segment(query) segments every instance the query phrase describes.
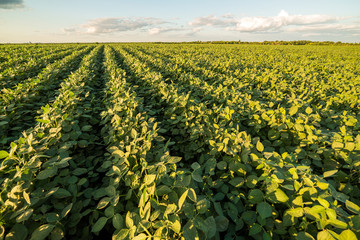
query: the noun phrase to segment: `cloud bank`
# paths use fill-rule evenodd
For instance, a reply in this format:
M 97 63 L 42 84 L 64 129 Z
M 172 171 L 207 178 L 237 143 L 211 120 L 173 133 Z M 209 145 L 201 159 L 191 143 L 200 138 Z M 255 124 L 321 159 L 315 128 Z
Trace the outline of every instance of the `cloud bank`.
M 204 17 L 195 18 L 193 21 L 189 22 L 189 25 L 199 27 L 207 26 L 225 28 L 223 29 L 231 31 L 248 32 L 259 32 L 274 31 L 278 31 L 285 27 L 290 26 L 309 25 L 336 22 L 339 18 L 326 15 L 289 15 L 286 11 L 282 10 L 277 16 L 271 17 L 246 17 L 238 18 L 230 14 L 228 14 L 218 17 L 212 15 Z
M 198 17 L 188 22 L 183 22 L 179 19 L 164 20 L 164 19 L 148 17 L 119 17 L 101 18 L 93 19 L 83 24 L 68 28 L 61 29 L 67 34 L 97 35 L 97 36 L 127 32 L 130 33 L 154 36 L 158 35 L 163 36 L 181 37 L 182 36 L 210 36 L 215 33 L 218 36 L 230 36 L 237 37 L 241 34 L 250 34 L 254 33 L 271 34 L 285 33 L 304 37 L 327 36 L 354 36 L 360 33 L 360 21 L 356 22 L 354 18 L 348 17 L 348 18 L 326 15 L 315 14 L 309 15 L 291 14 L 283 10 L 275 16 L 267 16 L 241 17 L 228 13 L 218 17 L 213 15 Z
M 166 23 L 166 22 L 160 19 L 156 18 L 145 18 L 141 17 L 137 18 L 123 18 L 119 17 L 117 18 L 102 18 L 94 19 L 84 24 L 79 25 L 78 27 L 68 28 L 64 28 L 63 31 L 69 33 L 73 33 L 75 32 L 80 33 L 97 34 L 101 34 L 121 32 L 130 31 L 141 30 L 145 30 L 151 27 L 157 26 Z
M 0 8 L 4 9 L 8 9 L 23 8 L 24 6 L 24 4 L 23 0 L 0 0 Z

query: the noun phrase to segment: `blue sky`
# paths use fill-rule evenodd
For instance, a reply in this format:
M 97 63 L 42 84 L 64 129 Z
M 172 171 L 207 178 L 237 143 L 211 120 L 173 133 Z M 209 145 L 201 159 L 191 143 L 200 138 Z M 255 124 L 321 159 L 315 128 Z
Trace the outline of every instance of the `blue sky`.
M 168 0 L 104 0 L 100 1 L 88 0 L 0 0 L 0 42 L 68 42 L 149 41 L 185 41 L 230 40 L 253 41 L 278 40 L 298 40 L 360 42 L 360 0 L 355 0 L 304 0 L 300 1 L 284 0 L 221 0 L 191 0 L 176 1 Z

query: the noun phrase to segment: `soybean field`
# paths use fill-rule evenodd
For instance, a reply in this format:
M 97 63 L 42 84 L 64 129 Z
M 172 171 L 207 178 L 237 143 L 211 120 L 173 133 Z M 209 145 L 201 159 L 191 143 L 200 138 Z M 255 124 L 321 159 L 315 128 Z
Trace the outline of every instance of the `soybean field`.
M 242 239 L 356 240 L 360 237 L 360 46 L 295 46 L 199 44 L 110 43 L 106 44 L 52 44 L 0 45 L 0 240 L 121 239 L 146 240 L 175 239 Z

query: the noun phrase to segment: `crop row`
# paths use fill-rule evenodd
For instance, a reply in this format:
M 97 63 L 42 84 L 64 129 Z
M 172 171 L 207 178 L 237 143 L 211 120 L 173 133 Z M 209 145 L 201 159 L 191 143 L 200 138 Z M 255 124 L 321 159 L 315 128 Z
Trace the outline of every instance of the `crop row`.
M 39 58 L 33 58 L 29 59 L 25 64 L 17 65 L 12 66 L 14 67 L 9 67 L 4 71 L 0 74 L 0 88 L 10 88 L 24 81 L 29 78 L 35 77 L 37 75 L 50 64 L 51 64 L 73 53 L 75 49 L 66 49 L 65 51 L 57 52 L 53 54 L 44 55 L 43 57 Z
M 56 91 L 60 84 L 61 80 L 65 79 L 72 71 L 76 70 L 83 56 L 90 51 L 91 47 L 87 49 L 75 52 L 61 60 L 59 60 L 49 65 L 35 77 L 29 79 L 25 82 L 17 85 L 12 88 L 4 88 L 0 94 L 0 127 L 1 133 L 0 142 L 1 146 L 9 145 L 8 143 L 18 138 L 22 132 L 34 124 L 34 118 L 39 110 L 53 99 L 56 97 Z
M 0 62 L 0 73 L 4 72 L 7 69 L 12 68 L 16 66 L 24 65 L 28 62 L 35 59 L 45 57 L 43 56 L 51 55 L 55 53 L 59 53 L 67 49 L 69 49 L 69 46 L 59 46 L 55 47 L 47 46 L 47 47 L 25 48 L 21 48 L 8 50 L 8 48 L 2 48 L 1 51 L 2 49 L 0 56 L 1 61 Z

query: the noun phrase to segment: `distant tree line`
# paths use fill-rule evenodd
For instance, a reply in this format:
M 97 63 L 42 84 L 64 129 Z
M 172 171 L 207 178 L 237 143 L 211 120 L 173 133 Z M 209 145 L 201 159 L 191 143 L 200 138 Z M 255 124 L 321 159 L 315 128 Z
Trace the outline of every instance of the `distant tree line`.
M 202 41 L 180 42 L 133 42 L 136 43 L 145 43 L 168 44 L 245 44 L 268 45 L 360 45 L 360 41 L 359 43 L 350 43 L 338 41 L 337 42 L 331 41 L 313 41 L 307 40 L 285 41 L 278 41 L 280 40 L 273 41 L 253 42 L 247 41 L 243 41 L 237 40 L 239 41 Z M 35 43 L 29 42 L 27 43 L 0 43 L 0 45 L 24 45 L 29 44 L 27 45 L 49 44 L 53 44 L 55 45 L 59 43 Z M 68 43 L 71 44 L 100 44 L 99 42 L 89 43 L 73 42 L 75 43 Z M 113 43 L 132 43 L 130 42 L 102 42 L 102 44 Z
M 250 44 L 271 45 L 359 45 L 360 43 L 344 43 L 340 41 L 335 42 L 333 41 L 314 41 L 306 40 L 286 41 L 277 41 L 279 40 L 273 41 L 253 42 L 242 41 L 238 40 L 240 41 L 202 41 L 186 42 L 189 43 L 212 44 Z

